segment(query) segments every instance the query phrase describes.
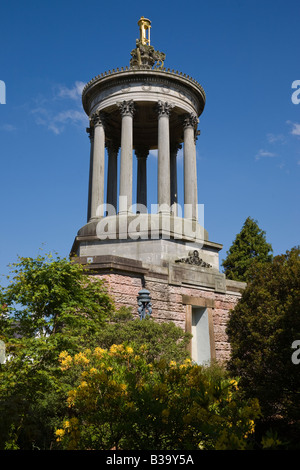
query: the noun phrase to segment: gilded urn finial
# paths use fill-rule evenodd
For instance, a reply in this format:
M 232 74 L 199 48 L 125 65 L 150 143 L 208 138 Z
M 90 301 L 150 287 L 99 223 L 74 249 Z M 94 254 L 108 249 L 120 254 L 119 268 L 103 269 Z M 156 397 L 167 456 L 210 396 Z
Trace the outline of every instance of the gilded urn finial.
M 150 45 L 150 35 L 151 21 L 148 19 L 142 16 L 138 22 L 139 27 L 140 31 L 140 37 L 136 41 L 136 48 L 131 51 L 131 55 L 130 66 L 133 68 L 152 68 L 156 63 L 160 64 L 161 69 L 164 63 L 165 58 L 165 54 L 159 51 L 156 51 L 153 46 Z
M 138 23 L 140 30 L 140 42 L 142 45 L 146 45 L 150 46 L 150 34 L 151 22 L 149 19 L 145 18 L 142 16 L 138 22 Z

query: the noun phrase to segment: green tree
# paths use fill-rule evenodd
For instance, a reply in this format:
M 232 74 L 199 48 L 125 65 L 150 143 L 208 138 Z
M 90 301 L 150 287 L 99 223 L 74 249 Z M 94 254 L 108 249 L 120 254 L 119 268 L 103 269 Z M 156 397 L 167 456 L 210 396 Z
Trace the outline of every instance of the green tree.
M 50 254 L 34 258 L 19 258 L 19 262 L 11 265 L 10 283 L 7 287 L 1 289 L 2 303 L 7 308 L 0 318 L 2 335 L 8 334 L 9 336 L 20 337 L 24 340 L 34 338 L 51 339 L 58 345 L 59 341 L 67 342 L 66 347 L 77 347 L 80 342 L 84 344 L 90 339 L 97 328 L 102 325 L 109 312 L 113 310 L 113 304 L 101 280 L 87 275 L 86 267 L 80 264 L 71 262 L 67 259 L 55 258 Z
M 284 254 L 274 257 L 272 262 L 263 264 L 253 269 L 250 275 L 250 280 L 239 302 L 230 315 L 227 330 L 232 352 L 228 367 L 231 373 L 240 375 L 240 384 L 247 392 L 248 396 L 257 397 L 261 406 L 262 411 L 261 428 L 271 427 L 277 431 L 282 442 L 289 441 L 290 446 L 299 446 L 300 436 L 300 382 L 299 365 L 292 360 L 294 342 L 300 340 L 300 247 L 296 247 Z
M 249 270 L 254 263 L 261 263 L 270 262 L 272 259 L 272 245 L 266 242 L 265 232 L 260 229 L 256 221 L 249 217 L 248 216 L 240 232 L 236 237 L 227 254 L 226 259 L 222 261 L 224 272 L 227 278 L 233 280 L 247 282 L 249 273 Z
M 56 361 L 62 349 L 74 354 L 88 345 L 94 345 L 93 339 L 99 329 L 103 327 L 105 317 L 115 308 L 101 280 L 86 275 L 85 267 L 58 257 L 54 259 L 51 254 L 34 258 L 20 258 L 18 263 L 11 265 L 11 281 L 7 287 L 1 289 L 0 339 L 5 342 L 8 361 L 0 366 L 0 449 L 18 448 L 27 449 L 35 445 L 40 448 L 49 448 L 52 439 L 54 422 L 65 407 L 64 402 L 66 391 L 71 385 L 60 381 L 61 373 Z

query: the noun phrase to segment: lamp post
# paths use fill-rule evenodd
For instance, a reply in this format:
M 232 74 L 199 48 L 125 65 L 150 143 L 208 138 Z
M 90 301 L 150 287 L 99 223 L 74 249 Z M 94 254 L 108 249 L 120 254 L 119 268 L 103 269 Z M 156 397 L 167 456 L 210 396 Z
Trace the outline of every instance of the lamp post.
M 143 288 L 145 289 L 140 290 L 137 297 L 138 305 L 138 313 L 140 317 L 140 320 L 145 319 L 146 315 L 151 315 L 152 311 L 152 305 L 151 300 L 150 293 L 147 289 Z

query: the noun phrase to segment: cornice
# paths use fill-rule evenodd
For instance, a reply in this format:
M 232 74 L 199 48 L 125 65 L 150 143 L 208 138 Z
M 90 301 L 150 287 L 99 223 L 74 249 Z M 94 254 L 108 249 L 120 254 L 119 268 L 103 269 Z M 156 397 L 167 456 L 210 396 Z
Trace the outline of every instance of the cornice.
M 94 90 L 100 86 L 104 89 L 111 86 L 116 83 L 122 83 L 124 84 L 137 81 L 142 78 L 151 82 L 160 79 L 167 81 L 168 80 L 192 89 L 198 96 L 200 95 L 204 108 L 206 97 L 203 87 L 194 79 L 188 75 L 173 69 L 157 67 L 151 69 L 144 67 L 131 67 L 127 66 L 121 68 L 113 69 L 96 76 L 87 83 L 83 89 L 82 94 L 82 99 L 83 107 L 87 113 L 87 110 L 85 105 L 88 99 L 88 95 L 94 94 Z

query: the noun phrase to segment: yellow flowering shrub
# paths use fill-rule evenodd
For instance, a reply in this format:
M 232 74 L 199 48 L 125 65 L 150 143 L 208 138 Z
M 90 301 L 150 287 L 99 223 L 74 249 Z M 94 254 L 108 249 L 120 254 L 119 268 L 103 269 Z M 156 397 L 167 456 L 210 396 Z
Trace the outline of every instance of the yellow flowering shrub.
M 65 351 L 62 351 L 59 356 L 59 360 L 61 365 L 61 369 L 63 370 L 67 370 L 71 366 L 73 362 L 73 358 Z
M 86 351 L 71 358 L 66 354 L 61 354 L 60 359 L 62 372 L 67 373 L 71 371 L 78 374 L 77 386 L 69 392 L 68 398 L 69 416 L 56 431 L 57 446 L 63 449 L 84 449 L 107 450 L 111 449 L 148 450 L 221 449 L 243 449 L 249 447 L 255 427 L 255 421 L 259 414 L 259 407 L 256 401 L 244 401 L 236 380 L 217 376 L 210 376 L 205 368 L 194 364 L 189 360 L 179 363 L 172 361 L 159 360 L 149 364 L 143 356 L 145 346 L 139 348 L 126 344 L 119 344 L 106 349 L 97 348 L 92 351 Z
M 87 356 L 81 352 L 77 354 L 75 354 L 74 358 L 74 362 L 76 365 L 80 364 L 85 365 L 83 364 L 88 364 L 90 362 Z M 88 352 L 89 354 L 89 351 Z

